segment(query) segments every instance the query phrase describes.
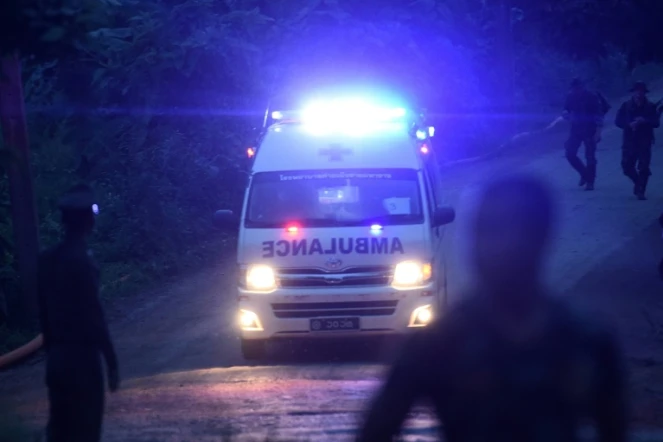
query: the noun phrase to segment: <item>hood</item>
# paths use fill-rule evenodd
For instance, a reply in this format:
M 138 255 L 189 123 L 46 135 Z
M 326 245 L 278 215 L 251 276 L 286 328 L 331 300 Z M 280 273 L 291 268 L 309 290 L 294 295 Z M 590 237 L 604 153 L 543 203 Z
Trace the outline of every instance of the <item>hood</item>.
M 314 267 L 335 270 L 351 266 L 392 265 L 406 259 L 430 259 L 432 253 L 425 226 L 421 225 L 385 226 L 381 232 L 374 233 L 367 227 L 303 228 L 294 233 L 281 229 L 242 229 L 239 240 L 238 261 L 239 265 L 264 264 L 279 268 L 296 267 Z

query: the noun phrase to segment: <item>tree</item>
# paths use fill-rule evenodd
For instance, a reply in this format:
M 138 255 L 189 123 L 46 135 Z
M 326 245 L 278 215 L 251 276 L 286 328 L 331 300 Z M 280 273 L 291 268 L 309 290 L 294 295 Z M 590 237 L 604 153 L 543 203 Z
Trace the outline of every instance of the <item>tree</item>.
M 18 50 L 32 79 L 33 66 L 24 62 L 30 53 L 38 60 L 59 60 L 46 74 L 56 91 L 47 99 L 31 97 L 32 105 L 57 108 L 57 117 L 29 115 L 42 242 L 54 241 L 58 232 L 54 197 L 70 180 L 85 179 L 97 189 L 103 209 L 92 245 L 110 279 L 147 281 L 206 265 L 229 243 L 210 228 L 209 214 L 219 208 L 240 206 L 246 178 L 244 155 L 251 126 L 260 126 L 267 102 L 282 95 L 298 104 L 320 86 L 359 81 L 405 95 L 437 114 L 433 122 L 442 138 L 440 153 L 449 159 L 480 154 L 504 141 L 504 123 L 494 117 L 513 96 L 521 114 L 534 110 L 542 114 L 541 104 L 558 107 L 572 76 L 597 74 L 614 78 L 624 52 L 635 38 L 623 21 L 648 12 L 633 2 L 594 0 L 447 0 L 122 0 L 122 5 L 101 0 L 10 0 L 9 14 L 0 15 L 0 30 L 9 29 L 12 38 L 0 40 L 4 54 Z M 505 84 L 505 52 L 514 54 L 515 95 Z M 548 124 L 547 114 L 538 119 L 520 118 L 524 125 Z M 611 70 L 602 65 L 601 54 L 610 54 Z M 655 33 L 661 30 L 651 25 L 646 32 Z M 1 235 L 8 227 L 0 218 Z M 654 7 L 654 0 L 639 2 Z
M 30 158 L 21 83 L 20 63 L 16 51 L 12 54 L 5 54 L 0 60 L 0 125 L 2 129 L 4 144 L 3 151 L 11 153 L 12 157 L 6 164 L 9 181 L 11 212 L 18 269 L 22 286 L 24 299 L 23 323 L 27 325 L 35 318 L 36 306 L 36 279 L 39 245 L 38 226 L 30 166 Z
M 6 169 L 9 181 L 10 197 L 15 254 L 23 296 L 23 307 L 21 321 L 25 326 L 34 327 L 36 320 L 36 280 L 39 245 L 38 221 L 34 195 L 30 153 L 21 75 L 21 57 L 26 56 L 44 59 L 65 57 L 72 52 L 73 45 L 85 37 L 89 25 L 95 23 L 94 14 L 105 3 L 92 1 L 44 0 L 10 0 L 3 3 L 3 13 L 0 17 L 0 28 L 5 32 L 0 40 L 0 124 L 3 142 L 0 151 L 3 161 L 0 165 Z

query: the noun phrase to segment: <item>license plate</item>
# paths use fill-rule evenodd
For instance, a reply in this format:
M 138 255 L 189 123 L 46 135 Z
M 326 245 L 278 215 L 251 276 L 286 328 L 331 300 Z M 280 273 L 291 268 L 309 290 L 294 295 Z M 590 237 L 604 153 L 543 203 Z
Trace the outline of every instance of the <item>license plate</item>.
M 333 331 L 337 331 L 360 330 L 360 322 L 359 318 L 317 318 L 310 320 L 310 328 L 312 332 Z

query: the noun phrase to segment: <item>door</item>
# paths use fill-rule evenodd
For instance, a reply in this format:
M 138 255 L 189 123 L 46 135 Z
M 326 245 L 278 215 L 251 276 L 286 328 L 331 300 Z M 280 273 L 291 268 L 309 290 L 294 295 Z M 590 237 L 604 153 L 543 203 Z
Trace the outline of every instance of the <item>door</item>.
M 433 253 L 432 264 L 436 282 L 436 311 L 443 312 L 444 308 L 447 304 L 445 256 L 443 252 L 444 227 L 431 227 L 430 236 L 432 243 L 432 251 Z M 423 173 L 427 197 L 428 213 L 432 216 L 440 205 L 439 184 L 435 180 L 432 168 L 426 165 Z M 429 160 L 429 164 L 433 162 Z

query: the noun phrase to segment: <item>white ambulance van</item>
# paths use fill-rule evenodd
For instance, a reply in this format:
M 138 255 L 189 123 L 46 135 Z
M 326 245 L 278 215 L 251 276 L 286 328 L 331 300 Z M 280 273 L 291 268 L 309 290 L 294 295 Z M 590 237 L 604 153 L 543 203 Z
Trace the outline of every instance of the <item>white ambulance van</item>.
M 382 107 L 359 100 L 333 100 L 312 105 L 299 112 L 274 111 L 257 146 L 248 150 L 253 162 L 241 214 L 222 209 L 215 214 L 215 224 L 221 229 L 238 229 L 238 253 L 239 283 L 237 288 L 238 316 L 243 355 L 247 360 L 264 358 L 267 342 L 280 339 L 343 337 L 350 338 L 388 334 L 402 334 L 413 328 L 426 326 L 442 310 L 446 300 L 446 278 L 442 243 L 443 227 L 454 220 L 455 211 L 441 203 L 439 170 L 431 143 L 434 128 L 422 126 L 420 117 L 403 108 Z

